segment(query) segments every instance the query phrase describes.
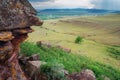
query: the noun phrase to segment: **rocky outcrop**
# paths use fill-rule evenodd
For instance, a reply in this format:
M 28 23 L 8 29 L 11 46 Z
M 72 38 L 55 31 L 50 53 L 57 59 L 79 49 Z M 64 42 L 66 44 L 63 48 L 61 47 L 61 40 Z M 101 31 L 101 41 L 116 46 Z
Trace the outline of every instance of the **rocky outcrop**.
M 0 0 L 0 80 L 29 80 L 29 78 L 25 75 L 20 66 L 18 60 L 18 56 L 20 49 L 20 44 L 28 37 L 28 33 L 30 33 L 34 31 L 30 28 L 30 26 L 37 25 L 42 25 L 43 22 L 38 19 L 35 15 L 36 15 L 36 11 L 35 10 L 30 4 L 27 0 Z
M 22 67 L 22 68 L 25 73 L 29 78 L 31 80 L 42 80 L 38 77 L 42 74 L 40 74 L 40 69 L 41 65 L 47 64 L 45 63 L 47 62 L 43 62 L 38 59 L 40 58 L 39 54 L 35 54 L 29 57 L 24 56 L 26 55 L 22 56 L 24 55 L 20 56 L 19 57 L 19 62 Z
M 34 8 L 32 8 L 32 7 L 28 1 L 26 0 L 0 0 L 0 30 L 12 30 L 18 28 L 23 28 L 28 27 L 34 25 L 41 25 L 42 23 L 42 21 L 41 23 L 37 17 L 36 19 L 36 12 Z
M 36 25 L 40 25 L 39 26 L 43 24 L 43 22 L 38 19 L 35 15 L 36 15 L 36 11 L 35 10 L 27 0 L 0 0 L 0 80 L 48 80 L 47 75 L 41 74 L 39 71 L 40 65 L 43 64 L 47 64 L 44 62 L 39 61 L 39 55 L 33 55 L 30 57 L 24 57 L 19 56 L 20 48 L 20 44 L 28 37 L 28 33 L 30 33 L 34 31 L 35 30 L 32 30 L 30 26 Z M 64 70 L 60 70 L 71 80 L 95 80 L 95 77 L 93 72 L 89 70 L 84 70 L 79 74 L 74 74 L 70 75 Z M 67 52 L 71 52 L 71 50 L 66 48 L 63 48 L 59 46 L 57 47 L 64 50 Z M 49 44 L 43 43 L 45 42 L 40 42 L 40 45 L 47 45 L 47 47 L 51 47 L 51 45 Z M 56 80 L 60 80 L 57 78 L 53 79 Z M 57 72 L 58 73 L 59 73 L 58 69 Z M 54 72 L 56 72 L 55 70 Z
M 84 70 L 83 70 L 79 73 L 72 74 L 68 76 L 69 80 L 96 80 L 95 74 L 93 73 L 94 72 L 88 69 Z

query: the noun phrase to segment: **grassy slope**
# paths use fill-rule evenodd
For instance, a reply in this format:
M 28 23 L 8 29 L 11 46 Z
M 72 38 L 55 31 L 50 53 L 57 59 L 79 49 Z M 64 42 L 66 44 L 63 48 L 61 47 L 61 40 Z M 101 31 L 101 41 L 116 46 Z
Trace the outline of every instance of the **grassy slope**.
M 42 47 L 38 47 L 38 46 L 32 43 L 24 42 L 21 46 L 21 53 L 23 53 L 29 56 L 35 53 L 41 54 L 40 55 L 40 60 L 44 61 L 48 63 L 52 63 L 53 64 L 54 62 L 59 64 L 63 64 L 64 65 L 66 70 L 67 70 L 71 73 L 74 72 L 78 72 L 82 69 L 91 69 L 95 72 L 97 79 L 98 80 L 104 80 L 104 76 L 108 77 L 112 80 L 119 80 L 120 78 L 120 71 L 115 69 L 110 66 L 99 63 L 88 58 L 80 55 L 79 54 L 67 53 L 59 49 L 53 48 L 47 49 Z
M 112 66 L 117 69 L 120 69 L 119 67 L 120 65 L 120 60 L 118 60 L 108 55 L 111 54 L 107 51 L 107 47 L 111 47 L 106 44 L 113 45 L 120 45 L 120 35 L 119 37 L 120 31 L 120 15 L 110 15 L 106 16 L 92 17 L 68 18 L 55 20 L 51 20 L 45 21 L 43 26 L 41 27 L 34 27 L 35 30 L 36 31 L 29 35 L 30 36 L 28 40 L 28 41 L 32 42 L 41 41 L 39 40 L 49 42 L 54 45 L 61 45 L 68 48 L 71 48 L 73 53 L 77 53 L 90 58 L 93 60 L 98 61 L 98 62 Z M 83 42 L 80 44 L 74 44 L 75 38 L 79 35 L 85 38 Z M 120 47 L 118 47 L 119 48 L 120 50 Z

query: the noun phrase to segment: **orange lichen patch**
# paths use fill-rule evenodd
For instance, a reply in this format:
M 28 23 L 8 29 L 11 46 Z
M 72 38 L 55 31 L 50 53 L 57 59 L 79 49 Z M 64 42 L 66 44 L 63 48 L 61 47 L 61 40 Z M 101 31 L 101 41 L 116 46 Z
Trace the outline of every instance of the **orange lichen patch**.
M 11 32 L 0 32 L 0 41 L 9 41 L 13 39 L 14 37 L 14 35 L 13 37 Z
M 29 28 L 17 29 L 13 31 L 14 33 L 23 34 L 30 33 L 34 31 L 34 30 L 28 27 Z

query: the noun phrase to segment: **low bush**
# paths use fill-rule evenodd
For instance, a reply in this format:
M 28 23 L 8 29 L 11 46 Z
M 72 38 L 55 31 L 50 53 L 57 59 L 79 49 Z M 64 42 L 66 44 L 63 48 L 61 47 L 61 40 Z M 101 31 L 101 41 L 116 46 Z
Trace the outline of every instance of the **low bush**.
M 76 36 L 75 43 L 77 43 L 77 44 L 82 42 L 83 38 L 79 36 L 77 38 Z

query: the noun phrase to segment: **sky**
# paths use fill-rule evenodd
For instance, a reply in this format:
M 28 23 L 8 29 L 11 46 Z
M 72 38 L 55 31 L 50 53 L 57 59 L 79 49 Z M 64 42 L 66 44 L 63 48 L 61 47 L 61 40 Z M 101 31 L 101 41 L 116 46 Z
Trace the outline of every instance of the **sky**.
M 39 9 L 59 9 L 63 8 L 61 9 L 66 8 L 70 8 L 68 9 L 75 8 L 84 8 L 93 9 L 91 8 L 100 9 L 115 10 L 120 10 L 120 0 L 29 0 L 31 4 L 32 4 L 34 8 Z

